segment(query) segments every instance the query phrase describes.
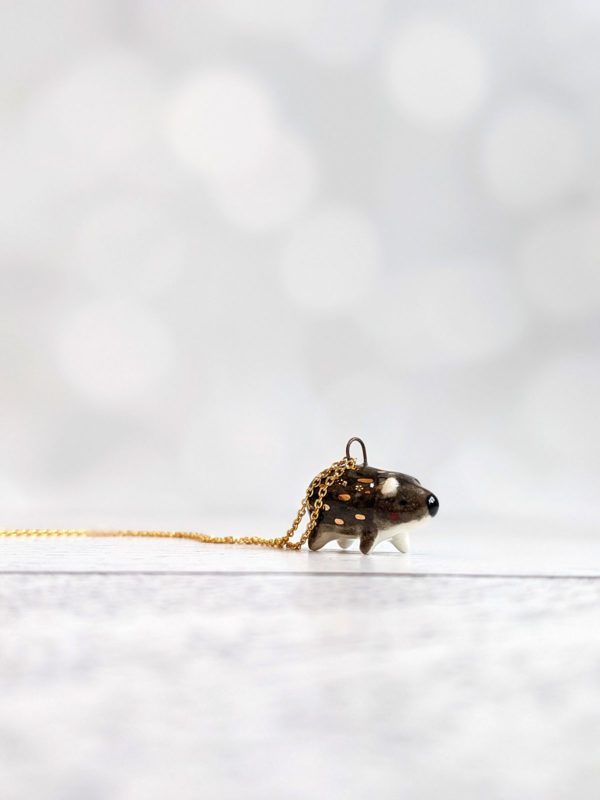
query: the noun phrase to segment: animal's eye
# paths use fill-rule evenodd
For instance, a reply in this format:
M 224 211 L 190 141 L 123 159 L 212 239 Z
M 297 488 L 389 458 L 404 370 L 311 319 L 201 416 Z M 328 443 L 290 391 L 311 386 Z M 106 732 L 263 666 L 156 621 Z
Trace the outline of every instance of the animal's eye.
M 407 500 L 405 499 L 401 499 L 399 502 L 400 505 L 402 506 L 406 506 L 407 504 Z

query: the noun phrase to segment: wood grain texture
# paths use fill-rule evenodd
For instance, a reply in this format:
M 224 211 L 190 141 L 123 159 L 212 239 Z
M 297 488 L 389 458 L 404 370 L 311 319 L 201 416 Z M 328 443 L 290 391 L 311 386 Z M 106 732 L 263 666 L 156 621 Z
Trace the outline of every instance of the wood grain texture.
M 593 578 L 411 576 L 369 571 L 371 563 L 405 564 L 402 554 L 280 553 L 244 548 L 195 547 L 188 542 L 20 542 L 10 555 L 10 569 L 21 567 L 19 574 L 0 574 L 0 774 L 3 800 L 137 800 L 242 798 L 300 800 L 307 798 L 448 798 L 506 800 L 527 798 L 595 800 L 600 779 L 600 580 Z M 422 551 L 413 557 L 425 569 L 475 569 L 468 536 L 456 541 L 456 560 Z M 359 563 L 359 573 L 327 574 L 328 564 Z M 123 574 L 90 574 L 77 571 L 99 563 Z M 281 560 L 298 561 L 315 574 L 284 570 Z M 40 566 L 60 567 L 60 553 L 69 554 L 60 573 L 36 574 Z M 198 574 L 168 574 L 174 564 L 192 566 Z M 135 572 L 152 565 L 163 574 Z
M 351 550 L 342 552 L 334 542 L 315 554 L 306 548 L 299 552 L 289 552 L 251 546 L 212 545 L 180 540 L 103 538 L 99 539 L 8 539 L 0 541 L 0 572 L 83 572 L 96 571 L 119 572 L 253 572 L 380 574 L 404 575 L 411 574 L 582 576 L 600 576 L 600 537 L 594 529 L 548 522 L 482 519 L 451 521 L 437 518 L 413 532 L 410 554 L 400 554 L 388 543 L 383 543 L 367 557 L 359 553 L 356 541 Z M 237 518 L 230 520 L 212 520 L 200 528 L 189 520 L 183 520 L 179 530 L 201 530 L 220 535 L 257 535 L 270 537 L 282 534 L 281 521 L 258 521 L 251 523 Z M 165 528 L 154 520 L 148 527 Z

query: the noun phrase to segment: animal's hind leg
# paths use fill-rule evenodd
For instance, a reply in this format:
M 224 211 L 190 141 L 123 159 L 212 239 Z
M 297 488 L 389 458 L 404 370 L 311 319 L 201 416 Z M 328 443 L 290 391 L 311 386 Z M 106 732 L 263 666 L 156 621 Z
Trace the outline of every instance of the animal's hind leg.
M 317 526 L 311 533 L 309 536 L 308 543 L 309 549 L 315 551 L 321 549 L 326 544 L 336 537 L 336 533 L 329 530 L 322 526 Z

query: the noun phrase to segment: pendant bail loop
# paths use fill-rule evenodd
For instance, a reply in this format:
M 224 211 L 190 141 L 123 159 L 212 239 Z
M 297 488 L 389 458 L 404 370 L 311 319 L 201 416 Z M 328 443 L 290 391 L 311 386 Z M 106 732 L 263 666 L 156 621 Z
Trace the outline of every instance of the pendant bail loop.
M 367 466 L 367 458 L 366 447 L 362 439 L 358 437 L 353 437 L 347 442 L 346 449 L 346 457 L 350 459 L 350 448 L 353 442 L 358 442 L 362 448 L 363 458 L 363 462 L 362 466 Z

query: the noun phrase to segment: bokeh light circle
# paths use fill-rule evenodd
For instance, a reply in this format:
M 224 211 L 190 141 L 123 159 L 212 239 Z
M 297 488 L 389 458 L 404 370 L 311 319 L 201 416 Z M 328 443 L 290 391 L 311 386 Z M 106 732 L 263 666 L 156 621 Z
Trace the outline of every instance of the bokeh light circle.
M 470 33 L 451 23 L 433 17 L 417 19 L 402 26 L 391 43 L 385 64 L 386 80 L 394 100 L 401 112 L 409 119 L 421 125 L 434 128 L 451 128 L 460 124 L 475 111 L 483 99 L 488 82 L 486 58 L 482 47 Z
M 282 257 L 282 274 L 283 284 L 288 294 L 299 307 L 313 311 L 337 311 L 352 307 L 359 301 L 380 270 L 380 247 L 377 231 L 365 214 L 352 208 L 331 206 L 320 211 L 297 226 L 284 247 Z
M 168 109 L 168 124 L 169 138 L 175 152 L 189 167 L 213 178 L 237 178 L 258 169 L 269 153 L 278 133 L 278 125 L 271 97 L 261 81 L 244 70 L 233 67 L 205 70 L 187 78 L 175 93 Z

